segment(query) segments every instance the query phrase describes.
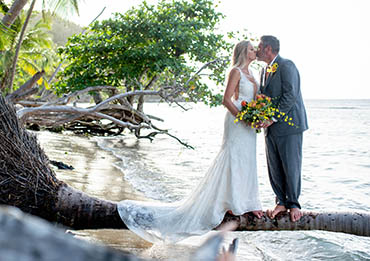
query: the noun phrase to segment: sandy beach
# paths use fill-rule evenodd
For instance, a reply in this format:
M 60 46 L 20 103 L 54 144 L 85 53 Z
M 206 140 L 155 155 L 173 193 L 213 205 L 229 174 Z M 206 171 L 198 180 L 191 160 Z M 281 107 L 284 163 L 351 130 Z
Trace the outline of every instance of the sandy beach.
M 60 161 L 68 165 L 72 165 L 74 170 L 60 170 L 55 167 L 53 167 L 58 179 L 62 180 L 71 186 L 84 192 L 92 196 L 109 200 L 116 201 L 127 199 L 145 199 L 141 194 L 134 190 L 134 188 L 124 180 L 122 172 L 114 166 L 117 159 L 110 153 L 99 148 L 94 141 L 94 138 L 64 134 L 60 134 L 43 131 L 33 133 L 37 135 L 40 144 L 50 160 Z M 89 230 L 69 231 L 78 237 L 88 241 L 109 246 L 117 249 L 124 250 L 143 257 L 147 257 L 145 251 L 153 245 L 141 239 L 131 232 L 126 230 L 101 229 L 103 230 Z
M 56 167 L 52 166 L 58 178 L 69 185 L 86 193 L 92 196 L 113 201 L 120 201 L 125 199 L 150 200 L 133 188 L 124 178 L 124 173 L 114 165 L 120 161 L 113 154 L 98 147 L 93 137 L 78 136 L 71 134 L 62 134 L 45 131 L 39 132 L 33 132 L 37 137 L 40 144 L 49 158 L 49 160 L 60 161 L 68 165 L 73 166 L 74 170 L 61 170 Z M 90 242 L 107 246 L 120 250 L 127 251 L 142 258 L 149 259 L 154 258 L 158 260 L 187 260 L 192 251 L 200 246 L 208 236 L 202 237 L 193 237 L 188 240 L 184 240 L 182 244 L 173 244 L 169 245 L 163 244 L 152 244 L 140 238 L 128 230 L 101 229 L 97 230 L 67 230 L 76 237 Z

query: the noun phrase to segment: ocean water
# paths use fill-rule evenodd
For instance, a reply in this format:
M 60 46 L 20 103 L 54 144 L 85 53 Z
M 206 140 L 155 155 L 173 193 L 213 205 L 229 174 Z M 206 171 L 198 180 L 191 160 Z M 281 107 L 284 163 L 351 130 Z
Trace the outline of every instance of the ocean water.
M 302 189 L 300 200 L 303 210 L 322 211 L 345 211 L 370 213 L 370 100 L 305 100 L 310 129 L 304 133 L 303 150 Z M 116 165 L 122 172 L 123 177 L 149 199 L 170 202 L 182 199 L 194 188 L 205 173 L 220 148 L 222 138 L 225 110 L 222 106 L 215 108 L 210 108 L 202 104 L 182 104 L 190 110 L 186 111 L 166 104 L 146 104 L 146 112 L 162 118 L 164 122 L 152 121 L 160 128 L 168 129 L 174 135 L 196 148 L 191 150 L 184 147 L 171 137 L 159 134 L 152 142 L 146 139 L 138 140 L 130 135 L 123 137 L 96 138 L 98 146 L 113 153 L 119 160 Z M 234 232 L 228 234 L 225 242 L 229 243 L 234 237 L 238 237 L 240 241 L 237 258 L 243 260 L 370 260 L 370 238 L 320 231 L 285 231 L 279 232 L 259 231 L 257 232 Z M 263 133 L 257 137 L 257 154 L 258 174 L 262 204 L 265 210 L 274 206 L 274 197 L 267 175 Z M 184 243 L 183 249 L 200 243 L 205 238 Z

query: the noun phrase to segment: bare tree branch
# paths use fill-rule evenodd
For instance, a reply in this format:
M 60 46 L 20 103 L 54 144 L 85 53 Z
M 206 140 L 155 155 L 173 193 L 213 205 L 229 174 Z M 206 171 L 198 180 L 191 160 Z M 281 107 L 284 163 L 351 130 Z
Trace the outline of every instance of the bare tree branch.
M 17 90 L 6 96 L 6 99 L 14 103 L 16 101 L 24 98 L 33 94 L 34 92 L 35 91 L 29 92 L 29 91 L 36 83 L 40 78 L 44 76 L 45 72 L 43 71 L 39 72 L 38 72 L 31 77 L 33 78 L 30 79 L 19 88 Z M 37 88 L 36 91 L 37 93 Z
M 97 91 L 106 90 L 112 90 L 116 89 L 116 87 L 110 86 L 95 86 L 91 87 L 88 87 L 82 90 L 71 93 L 56 100 L 48 103 L 43 104 L 44 107 L 52 105 L 60 104 L 65 104 L 69 103 L 71 99 L 82 95 L 83 94 L 87 92 Z
M 127 97 L 139 95 L 160 95 L 161 97 L 161 92 L 159 91 L 152 91 L 146 90 L 143 90 L 139 91 L 132 91 L 124 93 L 119 94 L 111 97 L 96 105 L 95 107 L 98 109 L 108 103 L 112 101 L 117 99 L 121 99 Z
M 160 131 L 152 132 L 146 135 L 140 135 L 136 132 L 135 131 L 135 136 L 139 139 L 143 139 L 145 138 L 150 140 L 151 141 L 153 140 L 156 135 L 160 134 L 164 134 L 169 136 L 175 139 L 182 145 L 189 149 L 193 149 L 194 151 L 194 147 L 190 145 L 189 144 L 184 142 L 177 137 L 169 133 L 168 131 L 164 130 L 165 131 Z
M 209 62 L 203 65 L 193 76 L 189 78 L 185 84 L 185 86 L 189 85 L 189 84 L 201 71 L 205 69 L 210 65 L 216 63 L 220 61 L 220 59 L 216 59 L 214 60 Z
M 70 106 L 48 106 L 48 107 L 26 108 L 22 109 L 17 112 L 17 116 L 21 122 L 24 122 L 25 117 L 36 113 L 45 112 L 53 113 L 58 112 L 70 113 L 74 114 L 85 115 L 89 115 L 94 116 L 101 119 L 107 119 L 113 122 L 122 127 L 126 127 L 130 129 L 134 129 L 149 128 L 148 126 L 140 124 L 139 125 L 135 125 L 128 122 L 124 122 L 108 115 L 98 112 L 96 106 L 92 108 L 87 109 L 83 108 L 79 108 Z

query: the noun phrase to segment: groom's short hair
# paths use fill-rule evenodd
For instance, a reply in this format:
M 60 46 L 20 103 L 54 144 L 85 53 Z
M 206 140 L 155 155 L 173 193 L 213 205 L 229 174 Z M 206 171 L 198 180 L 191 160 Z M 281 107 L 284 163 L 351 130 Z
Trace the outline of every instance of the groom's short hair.
M 270 35 L 265 35 L 261 37 L 261 42 L 262 40 L 263 46 L 264 48 L 268 46 L 271 46 L 273 54 L 274 53 L 279 53 L 280 47 L 280 43 L 278 39 L 274 36 Z

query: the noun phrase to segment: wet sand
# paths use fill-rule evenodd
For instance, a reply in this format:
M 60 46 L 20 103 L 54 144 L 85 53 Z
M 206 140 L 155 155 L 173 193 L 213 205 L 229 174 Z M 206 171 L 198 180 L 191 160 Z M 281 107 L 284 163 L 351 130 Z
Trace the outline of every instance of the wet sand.
M 112 154 L 97 147 L 93 138 L 47 132 L 42 131 L 40 132 L 34 132 L 37 136 L 41 146 L 50 160 L 60 161 L 68 165 L 72 165 L 74 170 L 60 170 L 53 166 L 53 168 L 58 178 L 73 187 L 96 197 L 114 201 L 118 201 L 126 199 L 134 199 L 145 200 L 144 196 L 136 191 L 133 187 L 124 180 L 122 172 L 113 165 L 118 161 Z M 144 252 L 153 245 L 143 240 L 128 230 L 100 229 L 102 230 L 88 230 L 70 231 L 77 237 L 92 242 L 109 246 L 117 249 L 124 250 L 143 257 L 148 257 Z
M 74 170 L 60 170 L 52 166 L 58 178 L 69 185 L 86 193 L 92 196 L 113 201 L 120 201 L 125 199 L 148 200 L 144 195 L 134 189 L 124 178 L 124 173 L 113 165 L 119 160 L 111 153 L 99 148 L 93 138 L 73 135 L 52 133 L 50 131 L 32 132 L 37 135 L 39 143 L 50 160 L 60 161 L 68 165 L 72 165 Z M 97 230 L 76 230 L 69 231 L 78 238 L 91 242 L 111 247 L 120 250 L 127 251 L 140 257 L 149 259 L 154 258 L 158 260 L 188 260 L 191 253 L 201 245 L 213 232 L 204 236 L 190 238 L 185 240 L 180 244 L 152 244 L 144 240 L 137 236 L 129 230 L 101 229 Z

